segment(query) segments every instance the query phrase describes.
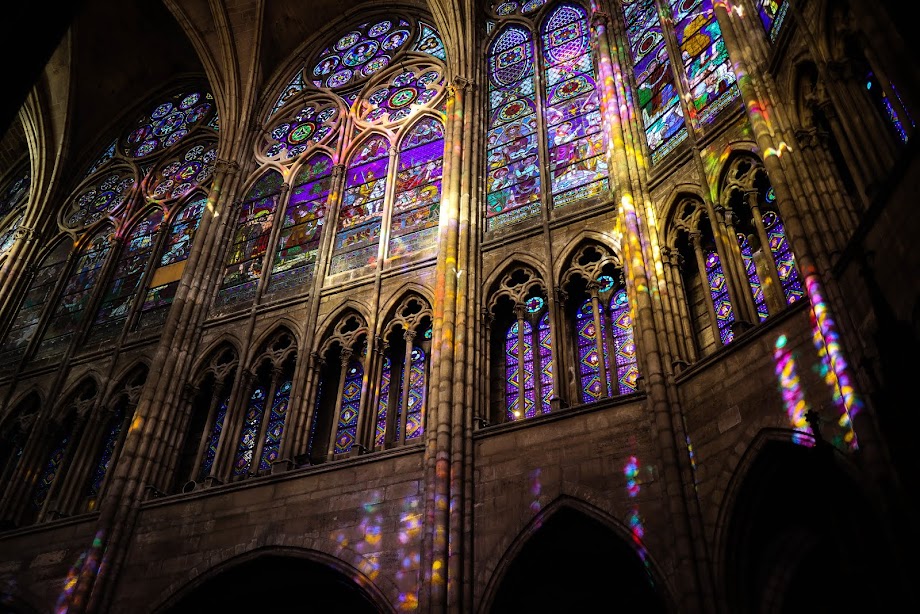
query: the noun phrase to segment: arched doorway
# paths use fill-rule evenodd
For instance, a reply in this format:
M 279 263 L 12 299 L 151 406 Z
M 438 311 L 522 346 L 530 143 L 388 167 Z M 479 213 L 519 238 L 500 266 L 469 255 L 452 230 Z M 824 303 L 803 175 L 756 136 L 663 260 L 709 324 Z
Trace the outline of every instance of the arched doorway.
M 812 448 L 785 442 L 773 441 L 765 444 L 750 466 L 738 491 L 725 539 L 723 574 L 729 611 L 742 614 L 842 613 L 876 611 L 905 611 L 896 605 L 904 596 L 900 594 L 891 554 L 884 544 L 886 540 L 862 491 L 834 457 L 837 453 L 827 444 Z
M 165 606 L 160 612 L 172 614 L 199 612 L 213 612 L 251 614 L 266 612 L 346 612 L 350 614 L 376 614 L 390 610 L 371 595 L 353 579 L 327 565 L 310 559 L 278 554 L 262 554 L 230 567 L 207 579 Z
M 659 590 L 654 587 L 647 568 L 631 546 L 602 523 L 577 510 L 564 507 L 549 517 L 523 546 L 508 567 L 497 589 L 489 611 L 495 614 L 515 612 L 546 613 L 585 611 L 613 611 L 655 614 L 667 612 Z

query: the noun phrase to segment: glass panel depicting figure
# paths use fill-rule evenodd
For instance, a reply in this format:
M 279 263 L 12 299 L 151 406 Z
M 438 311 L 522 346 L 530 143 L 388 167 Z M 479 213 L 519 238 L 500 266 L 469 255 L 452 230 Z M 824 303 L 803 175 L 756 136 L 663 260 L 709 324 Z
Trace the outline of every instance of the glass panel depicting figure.
M 690 112 L 697 128 L 712 121 L 720 111 L 740 95 L 719 25 L 714 14 L 712 0 L 669 0 L 671 9 L 675 35 L 681 53 L 690 91 Z
M 191 246 L 207 202 L 207 196 L 201 195 L 194 198 L 184 206 L 173 221 L 157 267 L 154 271 L 141 310 L 140 327 L 144 328 L 162 323 L 173 300 L 191 250 Z
M 410 254 L 434 245 L 437 233 L 440 205 L 442 166 L 444 150 L 443 129 L 440 121 L 432 117 L 425 117 L 416 123 L 401 143 L 396 179 L 396 185 L 389 244 L 389 257 Z
M 317 259 L 326 206 L 331 188 L 333 162 L 325 153 L 317 153 L 310 158 L 297 174 L 283 220 L 267 292 L 277 292 L 284 289 L 299 289 L 304 292 L 312 279 Z
M 534 77 L 534 45 L 531 32 L 520 25 L 512 25 L 505 28 L 492 43 L 488 55 L 489 91 L 489 129 L 487 137 L 486 228 L 490 230 L 536 215 L 540 210 L 540 170 Z
M 578 5 L 560 4 L 547 15 L 542 28 L 542 46 L 545 63 L 544 85 L 546 122 L 553 207 L 557 207 L 604 193 L 609 187 L 604 134 L 601 128 L 600 104 L 589 38 L 588 14 Z
M 128 316 L 154 246 L 154 241 L 163 219 L 163 210 L 155 210 L 137 224 L 125 243 L 113 274 L 96 315 L 90 338 L 95 341 L 116 335 L 121 329 Z
M 44 358 L 63 353 L 72 336 L 79 330 L 83 314 L 93 294 L 96 282 L 109 253 L 114 237 L 111 227 L 100 232 L 84 245 L 82 252 L 60 298 L 57 306 L 47 326 L 36 358 Z
M 282 190 L 283 179 L 280 173 L 270 170 L 258 180 L 248 193 L 246 199 L 240 207 L 237 227 L 229 253 L 221 289 L 218 295 L 217 305 L 221 305 L 253 299 L 261 275 L 264 256 L 268 248 L 275 210 Z
M 733 309 L 729 296 L 727 283 L 719 256 L 714 250 L 710 250 L 706 255 L 705 261 L 706 273 L 709 284 L 709 290 L 715 311 L 716 321 L 723 346 L 728 344 L 734 339 L 731 325 L 735 320 Z
M 339 214 L 329 274 L 334 274 L 376 264 L 377 260 L 383 205 L 386 189 L 390 144 L 387 138 L 381 135 L 374 135 L 356 150 L 347 169 L 344 195 Z
M 354 359 L 349 362 L 345 372 L 345 377 L 342 387 L 342 399 L 338 414 L 338 419 L 334 443 L 334 454 L 343 454 L 349 452 L 356 441 L 357 431 L 357 425 L 360 406 L 362 382 L 364 373 L 363 366 L 359 360 Z
M 627 27 L 626 32 L 633 64 L 633 71 L 637 87 L 638 103 L 653 164 L 658 162 L 686 138 L 688 134 L 679 100 L 679 92 L 675 85 L 673 73 L 658 12 L 654 0 L 624 0 L 622 3 Z
M 35 331 L 45 304 L 61 276 L 66 265 L 71 248 L 69 242 L 61 241 L 41 262 L 24 296 L 14 319 L 8 330 L 0 351 L 0 365 L 10 364 L 21 356 Z

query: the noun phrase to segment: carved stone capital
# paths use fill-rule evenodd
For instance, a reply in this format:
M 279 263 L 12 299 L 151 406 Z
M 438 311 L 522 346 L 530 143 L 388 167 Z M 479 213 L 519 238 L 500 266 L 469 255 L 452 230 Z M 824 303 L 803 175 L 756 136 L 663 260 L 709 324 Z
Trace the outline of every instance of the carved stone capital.
M 229 176 L 236 176 L 240 171 L 240 165 L 234 161 L 222 158 L 218 158 L 215 162 L 215 171 L 219 173 L 223 173 Z
M 602 11 L 598 11 L 593 13 L 591 17 L 591 27 L 597 27 L 599 26 L 606 27 L 609 25 L 611 19 L 609 14 Z
M 406 329 L 404 332 L 403 337 L 407 342 L 411 342 L 416 336 L 417 332 L 415 330 L 411 329 Z
M 22 225 L 18 227 L 14 233 L 14 239 L 19 240 L 25 239 L 27 241 L 35 241 L 38 237 L 38 232 L 34 227 L 30 227 Z
M 462 90 L 468 92 L 472 90 L 474 86 L 473 80 L 467 77 L 460 75 L 456 75 L 451 82 L 451 86 L 456 89 Z

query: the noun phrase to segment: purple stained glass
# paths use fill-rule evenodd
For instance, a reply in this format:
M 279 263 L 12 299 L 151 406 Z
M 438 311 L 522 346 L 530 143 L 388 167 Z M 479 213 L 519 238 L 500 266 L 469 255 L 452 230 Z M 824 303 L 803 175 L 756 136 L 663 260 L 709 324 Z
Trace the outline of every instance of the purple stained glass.
M 445 81 L 441 71 L 433 68 L 413 68 L 397 74 L 388 82 L 375 89 L 372 93 L 362 98 L 359 105 L 358 114 L 361 119 L 370 123 L 379 124 L 398 121 L 410 116 L 413 106 L 422 106 L 436 98 L 443 89 Z
M 224 302 L 229 302 L 251 298 L 262 272 L 263 258 L 269 243 L 276 206 L 279 198 L 283 182 L 281 174 L 275 171 L 267 171 L 250 190 L 246 199 L 240 207 L 237 227 L 229 254 L 220 293 Z
M 434 245 L 439 221 L 442 167 L 444 150 L 443 129 L 440 121 L 431 117 L 423 117 L 409 132 L 401 144 L 396 179 L 396 186 L 388 253 L 390 257 L 408 254 Z
M 598 353 L 598 331 L 595 322 L 592 298 L 587 298 L 576 314 L 577 345 L 579 365 L 581 396 L 582 403 L 590 403 L 598 400 L 604 396 L 605 383 L 601 379 L 600 364 L 601 357 Z M 601 347 L 606 351 L 606 346 L 601 335 Z
M 315 86 L 336 89 L 357 85 L 381 69 L 381 59 L 387 57 L 387 61 L 405 48 L 413 41 L 418 39 L 420 35 L 410 32 L 408 21 L 402 20 L 381 19 L 360 24 L 341 36 L 320 53 L 307 74 Z M 422 29 L 421 36 L 430 38 L 437 33 L 429 27 L 430 33 Z
M 70 440 L 72 433 L 68 430 L 58 441 L 52 449 L 49 455 L 36 484 L 32 497 L 32 505 L 35 510 L 41 510 L 49 494 L 56 477 L 60 473 Z
M 123 169 L 118 169 L 98 178 L 91 187 L 83 191 L 74 199 L 65 217 L 65 221 L 68 226 L 75 227 L 87 226 L 120 208 L 131 194 L 136 182 L 131 171 Z
M 271 158 L 279 157 L 288 158 L 298 155 L 313 145 L 319 143 L 329 135 L 335 132 L 340 119 L 337 107 L 333 105 L 312 104 L 303 108 L 293 117 L 284 120 L 274 125 L 268 132 L 267 142 L 263 149 L 264 155 Z
M 259 466 L 260 470 L 269 470 L 280 454 L 280 448 L 292 386 L 292 380 L 284 380 L 275 392 L 270 411 Z
M 391 368 L 391 358 L 385 355 L 381 372 L 381 379 L 379 389 L 379 399 L 377 411 L 377 415 L 375 435 L 375 447 L 380 447 L 385 444 L 387 421 L 387 417 L 390 400 Z
M 7 364 L 19 358 L 35 331 L 45 304 L 64 270 L 70 251 L 70 244 L 62 240 L 45 256 L 31 281 L 0 349 L 0 364 Z
M 230 399 L 228 394 L 221 403 L 218 409 L 207 440 L 207 446 L 199 473 L 198 480 L 203 480 L 211 473 L 216 456 L 221 434 L 229 404 Z
M 122 144 L 122 149 L 127 156 L 135 158 L 144 158 L 162 149 L 175 145 L 184 137 L 213 110 L 213 98 L 210 93 L 202 94 L 194 91 L 178 94 L 159 104 L 150 112 L 139 119 Z
M 515 421 L 522 413 L 519 406 L 521 373 L 519 360 L 520 342 L 518 330 L 518 322 L 514 322 L 507 331 L 505 339 L 505 375 L 506 408 L 507 421 Z
M 333 163 L 331 158 L 324 153 L 317 153 L 310 158 L 297 174 L 284 216 L 273 263 L 268 290 L 272 292 L 284 288 L 306 288 L 312 278 L 318 254 L 326 207 L 331 187 Z
M 758 317 L 761 322 L 767 319 L 769 314 L 760 278 L 757 272 L 753 254 L 749 243 L 745 235 L 738 233 L 737 238 L 750 288 L 752 293 Z
M 205 183 L 212 177 L 216 160 L 217 146 L 215 142 L 193 145 L 177 157 L 171 160 L 158 170 L 156 177 L 149 192 L 152 197 L 160 201 L 167 201 L 176 199 L 186 195 L 196 187 Z
M 251 394 L 245 416 L 234 464 L 233 475 L 238 477 L 247 475 L 251 466 L 265 407 L 267 392 L 263 386 L 257 385 Z
M 712 0 L 669 0 L 675 35 L 681 53 L 690 91 L 690 111 L 698 126 L 709 122 L 730 102 L 740 95 L 721 32 L 713 10 Z
M 405 437 L 406 441 L 420 437 L 423 433 L 423 419 L 426 384 L 426 355 L 422 347 L 414 346 L 411 351 L 408 390 L 408 398 L 406 412 L 406 432 Z
M 547 414 L 552 411 L 551 400 L 554 395 L 554 388 L 552 364 L 552 343 L 548 310 L 539 321 L 538 330 L 538 352 L 540 367 L 540 390 L 542 409 L 542 413 Z
M 804 298 L 804 289 L 801 282 L 793 254 L 780 217 L 775 212 L 769 211 L 763 214 L 762 220 L 765 228 L 776 267 L 787 303 L 791 304 Z
M 775 41 L 785 18 L 789 3 L 785 0 L 757 0 L 757 6 L 761 21 L 771 41 Z
M 105 293 L 95 318 L 94 326 L 113 335 L 118 329 L 114 324 L 124 322 L 127 318 L 154 246 L 154 240 L 163 219 L 163 212 L 157 208 L 137 224 L 124 245 L 113 276 Z
M 98 497 L 101 492 L 103 482 L 108 472 L 122 429 L 124 421 L 124 409 L 122 407 L 113 415 L 106 426 L 105 437 L 87 490 L 86 495 L 93 498 Z
M 302 91 L 305 86 L 302 72 L 298 71 L 298 73 L 294 76 L 285 89 L 279 96 L 269 115 L 269 117 L 273 116 L 288 100 L 301 91 Z
M 330 274 L 376 264 L 389 158 L 390 141 L 381 135 L 373 135 L 354 153 L 346 172 L 345 190 L 337 223 L 337 230 L 330 267 Z
M 487 184 L 486 225 L 489 230 L 536 215 L 540 208 L 540 176 L 539 145 L 537 137 L 536 96 L 534 81 L 534 47 L 532 33 L 521 25 L 507 25 L 496 37 L 490 46 L 488 56 L 489 86 L 489 129 L 487 137 Z
M 707 253 L 705 260 L 706 273 L 709 284 L 709 291 L 714 307 L 718 330 L 722 344 L 726 345 L 733 341 L 733 332 L 730 325 L 736 320 L 734 314 L 728 291 L 727 284 L 719 256 L 713 249 Z
M 637 85 L 637 101 L 653 163 L 657 162 L 687 137 L 687 133 L 659 16 L 654 0 L 634 0 L 623 2 L 627 37 L 633 62 L 633 71 Z
M 358 417 L 360 408 L 361 391 L 363 376 L 363 367 L 360 361 L 356 359 L 352 359 L 346 368 L 344 381 L 342 385 L 342 401 L 339 411 L 334 447 L 334 454 L 343 454 L 349 452 L 356 442 Z
M 40 357 L 61 353 L 69 339 L 76 333 L 82 320 L 83 312 L 92 296 L 98 276 L 108 255 L 114 237 L 110 228 L 105 228 L 85 244 L 73 271 L 65 286 L 55 310 L 45 331 L 39 352 Z
M 535 370 L 533 334 L 533 326 L 525 319 L 523 327 L 524 332 L 523 339 L 523 381 L 524 413 L 523 417 L 530 418 L 536 415 L 537 405 L 536 407 L 535 391 L 537 379 L 535 376 Z
M 629 394 L 637 391 L 639 374 L 633 327 L 626 290 L 621 288 L 614 295 L 610 305 L 610 316 L 612 327 L 618 387 L 619 394 Z
M 158 266 L 153 272 L 151 286 L 146 295 L 142 308 L 142 314 L 169 306 L 172 302 L 191 249 L 191 245 L 201 219 L 202 214 L 207 203 L 207 197 L 199 196 L 186 204 L 172 223 Z M 141 325 L 145 322 L 142 316 Z

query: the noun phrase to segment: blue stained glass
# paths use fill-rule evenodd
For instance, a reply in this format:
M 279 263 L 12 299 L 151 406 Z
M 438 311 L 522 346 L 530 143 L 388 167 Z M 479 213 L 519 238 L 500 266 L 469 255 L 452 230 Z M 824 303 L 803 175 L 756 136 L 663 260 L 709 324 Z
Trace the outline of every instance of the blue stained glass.
M 423 420 L 426 386 L 426 355 L 423 349 L 417 346 L 412 348 L 408 387 L 408 406 L 406 410 L 406 441 L 420 437 L 423 433 Z
M 601 357 L 598 353 L 597 346 L 599 332 L 603 336 L 603 331 L 598 331 L 595 323 L 592 299 L 587 298 L 576 314 L 576 328 L 578 336 L 578 353 L 582 403 L 590 403 L 598 400 L 604 396 L 605 383 L 601 381 L 600 363 Z M 601 335 L 602 345 L 605 354 L 603 358 L 607 363 L 606 346 Z
M 783 223 L 776 212 L 768 211 L 761 217 L 767 234 L 771 250 L 782 287 L 788 305 L 804 298 L 804 289 L 801 282 L 793 254 L 786 235 Z
M 199 196 L 186 204 L 172 222 L 164 249 L 154 273 L 142 307 L 142 314 L 168 307 L 173 301 L 182 274 L 191 249 L 191 245 L 200 222 L 207 200 L 206 196 Z M 141 327 L 155 321 L 142 316 Z
M 16 216 L 6 226 L 0 233 L 0 258 L 11 248 L 15 241 L 17 231 L 21 223 L 25 216 L 24 212 Z
M 113 140 L 109 147 L 105 150 L 85 174 L 84 177 L 88 177 L 94 173 L 108 161 L 114 157 L 116 144 L 116 140 Z
M 229 395 L 223 399 L 217 411 L 207 442 L 207 446 L 199 473 L 198 480 L 203 480 L 211 473 L 216 455 L 224 422 L 230 400 Z
M 540 320 L 538 327 L 538 352 L 540 363 L 540 389 L 542 409 L 543 413 L 547 414 L 551 412 L 551 400 L 554 395 L 554 387 L 552 365 L 552 344 L 550 327 L 549 322 L 549 313 L 547 311 Z
M 66 454 L 69 442 L 72 434 L 68 431 L 60 438 L 52 450 L 40 475 L 35 487 L 32 497 L 32 505 L 35 510 L 40 510 L 44 504 L 55 480 L 62 468 L 62 464 Z
M 102 230 L 85 245 L 73 271 L 61 295 L 58 305 L 53 314 L 45 331 L 38 355 L 41 358 L 62 353 L 71 337 L 76 333 L 82 320 L 83 312 L 92 296 L 96 281 L 110 250 L 113 237 L 111 228 Z
M 446 62 L 446 54 L 444 46 L 438 33 L 432 26 L 420 21 L 419 25 L 421 29 L 421 33 L 418 37 L 418 41 L 413 50 L 427 53 Z
M 381 447 L 385 444 L 387 414 L 390 401 L 391 365 L 391 359 L 387 355 L 384 359 L 381 374 L 381 379 L 379 389 L 379 400 L 377 412 L 377 416 L 375 436 L 375 447 Z
M 21 356 L 37 327 L 44 306 L 62 273 L 70 252 L 70 245 L 62 240 L 44 258 L 31 281 L 0 349 L 0 364 L 9 364 Z
M 687 133 L 676 87 L 657 9 L 654 0 L 635 0 L 630 3 L 623 3 L 627 29 L 627 37 L 634 66 L 633 70 L 637 86 L 637 101 L 653 163 L 659 161 L 687 137 Z
M 610 305 L 610 315 L 612 326 L 617 377 L 619 394 L 628 394 L 637 391 L 639 374 L 633 327 L 626 290 L 621 288 L 614 295 Z
M 329 194 L 331 187 L 333 162 L 331 158 L 322 152 L 311 157 L 296 176 L 282 224 L 268 288 L 270 293 L 284 287 L 306 289 L 313 277 Z
M 376 264 L 389 160 L 389 141 L 383 135 L 374 135 L 361 146 L 352 157 L 346 172 L 346 183 L 337 223 L 337 229 L 330 266 L 330 275 L 353 269 Z
M 288 100 L 299 92 L 304 89 L 304 81 L 302 73 L 298 71 L 298 73 L 294 76 L 285 89 L 279 96 L 269 115 L 269 118 L 275 114 Z
M 267 171 L 250 190 L 246 199 L 240 207 L 237 227 L 229 253 L 221 289 L 218 296 L 218 304 L 224 304 L 251 299 L 262 273 L 263 260 L 270 240 L 276 206 L 279 198 L 283 182 L 281 174 L 275 171 Z
M 715 251 L 711 250 L 706 255 L 705 263 L 707 278 L 709 282 L 709 291 L 714 306 L 718 330 L 722 344 L 726 345 L 733 340 L 733 333 L 731 326 L 735 319 L 728 292 L 727 284 L 719 256 Z
M 233 472 L 233 476 L 243 476 L 247 474 L 251 466 L 265 407 L 267 392 L 263 386 L 259 385 L 255 387 L 250 398 L 236 455 Z
M 439 121 L 431 117 L 423 117 L 410 131 L 401 144 L 396 181 L 396 193 L 393 208 L 389 246 L 389 257 L 407 254 L 434 246 L 439 222 L 442 166 L 444 149 L 443 129 Z
M 489 130 L 487 140 L 487 201 L 486 224 L 488 230 L 532 216 L 539 212 L 540 184 L 539 146 L 536 136 L 537 123 L 534 78 L 534 46 L 531 32 L 520 25 L 509 25 L 500 32 L 491 44 L 488 56 L 489 84 Z
M 149 113 L 141 117 L 123 142 L 122 148 L 125 154 L 134 158 L 145 158 L 160 150 L 174 146 L 187 136 L 198 123 L 211 112 L 214 106 L 211 94 L 202 95 L 194 91 L 176 95 L 158 105 Z
M 277 460 L 280 453 L 280 448 L 290 396 L 292 385 L 292 380 L 284 380 L 276 391 L 274 397 L 270 411 L 259 466 L 260 470 L 269 470 L 273 462 Z
M 761 21 L 771 41 L 775 41 L 785 18 L 788 8 L 788 2 L 785 0 L 757 0 L 757 5 Z
M 114 452 L 117 445 L 124 421 L 123 408 L 120 408 L 110 419 L 106 429 L 106 436 L 86 494 L 90 497 L 97 497 L 101 492 L 102 485 L 111 463 Z
M 752 251 L 749 243 L 747 239 L 744 235 L 739 233 L 737 237 L 749 285 L 751 289 L 759 320 L 764 321 L 769 315 L 763 290 L 762 285 L 757 272 Z
M 30 191 L 31 184 L 29 172 L 24 172 L 13 179 L 0 190 L 0 221 L 15 208 L 27 201 Z
M 346 369 L 344 381 L 342 385 L 342 402 L 339 412 L 337 428 L 335 437 L 334 454 L 343 454 L 349 452 L 356 441 L 358 417 L 359 413 L 363 375 L 363 366 L 359 360 L 353 359 L 349 363 Z
M 507 331 L 505 341 L 505 372 L 506 410 L 507 420 L 512 421 L 522 414 L 519 405 L 521 375 L 518 356 L 520 349 L 519 336 L 518 332 L 519 328 L 518 323 L 514 322 Z

